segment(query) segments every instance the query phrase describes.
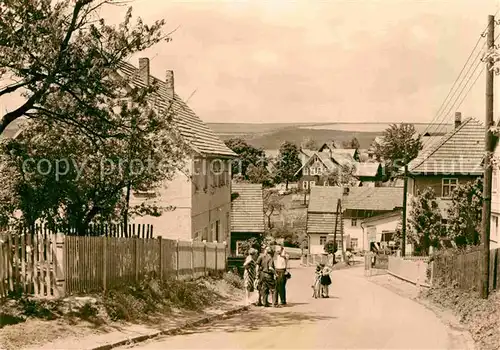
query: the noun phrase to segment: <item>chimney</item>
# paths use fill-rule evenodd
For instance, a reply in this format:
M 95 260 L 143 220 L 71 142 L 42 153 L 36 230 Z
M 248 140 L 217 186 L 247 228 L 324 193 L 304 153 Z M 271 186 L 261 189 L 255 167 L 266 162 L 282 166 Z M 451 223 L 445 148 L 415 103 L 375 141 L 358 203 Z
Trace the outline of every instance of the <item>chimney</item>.
M 150 67 L 149 58 L 139 58 L 139 72 L 141 80 L 146 86 L 149 86 L 150 80 Z
M 461 124 L 461 112 L 455 112 L 455 121 L 454 126 L 455 124 L 455 129 L 458 128 Z
M 174 98 L 174 72 L 171 70 L 167 70 L 166 72 L 165 81 L 167 89 L 168 94 L 170 98 Z

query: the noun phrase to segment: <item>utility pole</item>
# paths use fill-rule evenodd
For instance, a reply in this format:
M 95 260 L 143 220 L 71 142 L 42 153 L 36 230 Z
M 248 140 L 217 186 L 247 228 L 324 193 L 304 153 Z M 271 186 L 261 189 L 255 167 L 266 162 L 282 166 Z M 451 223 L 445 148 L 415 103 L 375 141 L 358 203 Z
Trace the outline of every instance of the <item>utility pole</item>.
M 486 77 L 486 106 L 485 125 L 486 129 L 485 136 L 486 140 L 485 145 L 486 154 L 484 164 L 483 197 L 482 219 L 481 226 L 483 253 L 483 268 L 481 292 L 481 297 L 487 300 L 489 293 L 489 274 L 490 252 L 490 235 L 492 176 L 492 167 L 491 160 L 494 149 L 492 132 L 489 130 L 493 125 L 493 106 L 494 98 L 493 94 L 494 88 L 494 73 L 492 69 L 493 62 L 493 58 L 490 57 L 487 62 Z M 487 49 L 491 50 L 494 49 L 494 35 L 495 19 L 493 15 L 488 15 Z
M 338 222 L 339 213 L 341 205 L 341 199 L 339 198 L 337 203 L 336 212 L 335 224 L 334 235 L 334 248 L 335 248 L 336 244 L 337 244 L 336 242 Z M 335 257 L 336 249 L 335 249 L 334 250 L 333 257 L 333 262 L 335 265 L 336 260 Z M 338 250 L 338 247 L 337 248 Z
M 344 228 L 343 221 L 342 208 L 340 200 L 339 201 L 339 209 L 340 223 L 341 236 L 342 254 L 342 259 L 344 263 L 346 260 L 345 255 L 344 236 Z
M 408 180 L 408 166 L 409 165 L 405 164 L 404 169 L 404 178 L 403 199 L 403 205 L 402 226 L 402 237 L 401 256 L 405 258 L 406 250 L 406 228 L 407 206 L 407 202 Z

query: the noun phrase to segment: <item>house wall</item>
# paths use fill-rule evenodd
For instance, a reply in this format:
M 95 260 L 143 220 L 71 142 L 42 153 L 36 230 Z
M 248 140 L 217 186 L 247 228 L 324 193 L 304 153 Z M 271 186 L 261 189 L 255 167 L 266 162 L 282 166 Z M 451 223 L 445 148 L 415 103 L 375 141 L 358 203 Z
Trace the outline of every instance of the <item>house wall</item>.
M 382 237 L 382 232 L 395 232 L 399 222 L 401 216 L 396 216 L 392 217 L 386 218 L 372 222 L 364 224 L 364 230 L 366 234 L 365 243 L 366 241 L 365 249 L 369 250 L 370 243 L 375 237 L 376 242 L 380 242 Z
M 226 160 L 223 161 L 224 171 L 214 170 L 210 169 L 220 162 L 212 158 L 205 159 L 195 158 L 193 161 L 193 167 L 195 170 L 191 189 L 192 225 L 192 235 L 194 239 L 221 242 L 228 241 L 230 226 L 231 196 L 230 163 Z
M 344 226 L 344 235 L 348 235 L 350 239 L 346 248 L 351 248 L 356 251 L 364 250 L 363 231 L 361 224 L 361 219 L 356 219 L 354 223 L 353 220 L 349 218 L 343 218 Z
M 439 175 L 429 175 L 427 176 L 415 176 L 414 178 L 410 178 L 408 182 L 408 194 L 415 195 L 419 191 L 423 191 L 429 187 L 433 189 L 437 197 L 442 197 L 442 182 L 443 178 L 455 178 L 458 180 L 458 184 L 462 184 L 466 183 L 470 181 L 475 181 L 478 176 L 462 175 L 449 175 L 445 176 Z
M 309 250 L 309 254 L 325 254 L 324 248 L 324 244 L 321 244 L 321 238 L 323 237 L 327 240 L 325 241 L 333 240 L 333 235 L 330 235 L 326 233 L 308 233 L 308 237 L 309 241 L 308 244 Z M 348 234 L 344 234 L 344 247 L 348 248 L 350 238 Z M 337 237 L 337 241 L 340 241 L 340 237 Z
M 153 204 L 163 207 L 172 206 L 176 208 L 172 211 L 166 211 L 159 217 L 148 216 L 131 218 L 131 222 L 139 224 L 152 224 L 154 228 L 154 236 L 160 235 L 165 238 L 187 240 L 191 239 L 192 226 L 191 223 L 191 182 L 185 174 L 179 171 L 171 181 L 165 181 L 160 187 L 156 189 L 156 195 L 150 198 L 132 191 L 130 201 L 130 206 L 140 205 L 142 203 Z

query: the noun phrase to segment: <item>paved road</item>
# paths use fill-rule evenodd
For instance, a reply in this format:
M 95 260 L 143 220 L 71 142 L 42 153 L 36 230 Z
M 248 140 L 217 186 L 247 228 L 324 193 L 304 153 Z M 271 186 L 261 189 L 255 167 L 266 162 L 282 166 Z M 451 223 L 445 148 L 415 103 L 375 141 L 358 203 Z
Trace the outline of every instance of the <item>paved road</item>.
M 283 308 L 256 308 L 244 314 L 174 336 L 161 338 L 137 345 L 133 349 L 300 349 L 464 349 L 455 344 L 447 329 L 434 314 L 417 303 L 399 296 L 384 288 L 367 281 L 363 276 L 362 268 L 334 271 L 332 275 L 333 282 L 330 299 L 312 299 L 310 285 L 313 272 L 312 268 L 292 269 L 292 277 L 288 285 L 288 306 Z

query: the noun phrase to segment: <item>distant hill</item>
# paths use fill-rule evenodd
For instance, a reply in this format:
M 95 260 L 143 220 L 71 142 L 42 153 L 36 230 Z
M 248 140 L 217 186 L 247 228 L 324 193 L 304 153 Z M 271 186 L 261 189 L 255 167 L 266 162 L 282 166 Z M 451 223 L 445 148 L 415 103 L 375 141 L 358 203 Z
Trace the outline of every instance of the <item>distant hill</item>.
M 385 129 L 389 127 L 390 123 L 278 123 L 262 124 L 240 123 L 208 123 L 208 126 L 213 130 L 224 140 L 236 137 L 243 138 L 253 146 L 268 149 L 277 149 L 285 140 L 299 144 L 305 139 L 310 138 L 316 141 L 319 145 L 327 141 L 335 140 L 341 142 L 351 140 L 353 136 L 358 139 L 361 148 L 368 148 L 376 136 L 381 135 Z M 445 125 L 437 127 L 424 123 L 414 123 L 417 132 L 422 133 L 426 131 L 443 133 L 452 129 L 452 125 Z

